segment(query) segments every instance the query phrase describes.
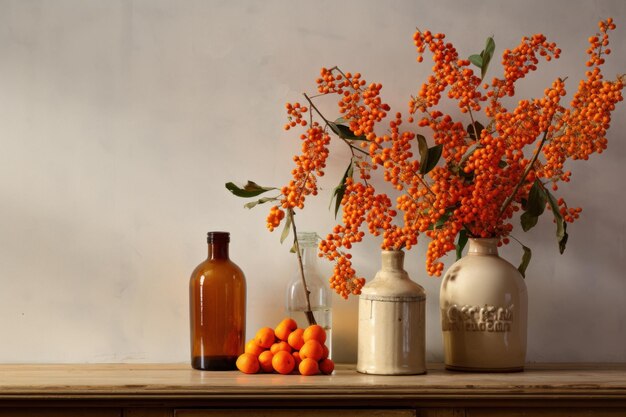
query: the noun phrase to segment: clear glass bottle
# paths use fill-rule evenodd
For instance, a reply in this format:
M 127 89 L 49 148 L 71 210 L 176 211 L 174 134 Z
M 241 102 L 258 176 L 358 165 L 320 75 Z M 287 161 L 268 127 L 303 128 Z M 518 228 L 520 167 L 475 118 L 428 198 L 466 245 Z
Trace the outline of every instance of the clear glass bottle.
M 307 286 L 310 292 L 309 299 L 312 312 L 316 322 L 326 330 L 327 336 L 326 345 L 332 353 L 332 300 L 329 287 L 319 271 L 317 264 L 317 234 L 310 232 L 298 232 L 298 238 Z M 286 313 L 297 322 L 299 327 L 306 328 L 309 324 L 306 314 L 307 306 L 305 292 L 299 264 L 296 258 L 295 272 L 287 287 L 286 298 Z
M 191 362 L 193 368 L 201 370 L 234 370 L 237 357 L 244 352 L 246 303 L 246 283 L 244 275 L 240 268 L 229 259 L 229 244 L 230 238 L 228 232 L 209 232 L 207 237 L 208 249 L 208 258 L 194 269 L 190 279 L 190 316 Z

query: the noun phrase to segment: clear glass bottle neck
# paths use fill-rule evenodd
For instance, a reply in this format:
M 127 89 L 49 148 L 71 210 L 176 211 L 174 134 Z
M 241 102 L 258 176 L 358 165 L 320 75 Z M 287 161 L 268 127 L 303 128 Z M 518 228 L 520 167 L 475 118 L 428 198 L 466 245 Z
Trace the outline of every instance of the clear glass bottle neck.
M 229 244 L 226 242 L 214 242 L 208 244 L 208 260 L 229 260 Z
M 300 249 L 303 265 L 306 268 L 316 268 L 317 262 L 317 246 L 301 246 Z
M 313 232 L 298 232 L 297 236 L 298 238 L 298 244 L 302 258 L 304 268 L 315 268 L 317 263 L 317 234 Z

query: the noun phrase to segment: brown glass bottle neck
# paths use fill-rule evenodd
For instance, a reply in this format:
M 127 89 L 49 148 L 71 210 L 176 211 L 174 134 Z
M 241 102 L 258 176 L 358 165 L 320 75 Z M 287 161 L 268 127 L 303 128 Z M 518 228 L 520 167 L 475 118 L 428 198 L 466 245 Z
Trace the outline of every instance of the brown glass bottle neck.
M 208 260 L 229 260 L 229 247 L 228 243 L 221 242 L 217 243 L 208 243 Z

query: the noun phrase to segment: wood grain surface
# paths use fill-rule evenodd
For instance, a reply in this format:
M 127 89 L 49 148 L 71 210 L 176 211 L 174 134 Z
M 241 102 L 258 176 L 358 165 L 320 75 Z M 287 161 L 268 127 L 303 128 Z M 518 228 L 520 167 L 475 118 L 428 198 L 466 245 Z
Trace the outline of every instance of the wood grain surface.
M 370 417 L 416 417 L 416 410 L 371 410 L 355 409 L 335 410 L 313 409 L 289 410 L 271 409 L 269 410 L 246 410 L 245 417 L 343 417 L 347 416 Z M 241 410 L 176 410 L 173 417 L 241 417 L 243 414 Z
M 156 396 L 164 398 L 256 398 L 348 398 L 353 401 L 360 398 L 428 398 L 432 399 L 461 398 L 552 398 L 556 396 L 588 399 L 597 398 L 626 400 L 626 364 L 551 364 L 529 365 L 524 373 L 462 373 L 446 371 L 441 365 L 430 365 L 427 375 L 413 376 L 381 376 L 358 374 L 352 366 L 339 366 L 333 375 L 308 377 L 293 375 L 264 374 L 248 375 L 236 371 L 222 372 L 206 372 L 193 370 L 188 364 L 126 364 L 30 365 L 0 365 L 0 399 L 53 397 L 64 398 L 105 398 L 109 397 L 148 398 Z

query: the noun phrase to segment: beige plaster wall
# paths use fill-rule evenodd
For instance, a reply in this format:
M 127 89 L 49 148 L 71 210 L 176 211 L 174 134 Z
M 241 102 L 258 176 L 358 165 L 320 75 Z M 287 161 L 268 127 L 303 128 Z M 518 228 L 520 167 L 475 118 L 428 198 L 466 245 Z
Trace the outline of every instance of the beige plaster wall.
M 557 76 L 567 76 L 570 91 L 584 72 L 586 41 L 599 19 L 613 15 L 618 25 L 606 73 L 626 73 L 626 1 L 511 1 L 191 1 L 0 0 L 0 362 L 184 362 L 188 360 L 187 281 L 192 270 L 205 256 L 205 232 L 223 229 L 232 232 L 232 257 L 248 275 L 248 333 L 282 319 L 283 288 L 296 267 L 288 246 L 264 228 L 267 207 L 249 211 L 222 186 L 230 180 L 280 185 L 288 180 L 297 141 L 282 131 L 284 102 L 297 100 L 302 91 L 312 91 L 320 67 L 338 65 L 384 84 L 383 93 L 392 107 L 402 110 L 428 73 L 428 65 L 416 65 L 411 36 L 416 26 L 446 32 L 464 56 L 481 50 L 487 35 L 495 36 L 498 51 L 516 45 L 522 35 L 543 32 L 562 47 L 562 57 L 525 81 L 520 92 L 536 96 Z M 527 280 L 530 296 L 529 361 L 626 361 L 626 278 L 624 195 L 626 106 L 618 108 L 609 137 L 609 151 L 587 163 L 573 164 L 573 182 L 561 190 L 572 204 L 584 207 L 582 219 L 570 228 L 570 241 L 565 255 L 558 256 L 550 218 L 522 239 L 535 249 Z M 407 270 L 428 292 L 427 360 L 442 360 L 437 304 L 439 279 L 427 277 L 423 268 L 425 244 L 421 244 L 407 256 Z M 356 300 L 334 299 L 335 359 L 354 362 L 356 354 Z M 300 228 L 325 233 L 333 224 L 325 194 L 298 217 Z M 370 278 L 378 268 L 378 242 L 372 239 L 354 252 L 357 268 Z M 344 170 L 345 150 L 337 148 L 330 160 L 324 187 L 330 191 Z M 513 245 L 502 253 L 515 264 L 521 251 Z

